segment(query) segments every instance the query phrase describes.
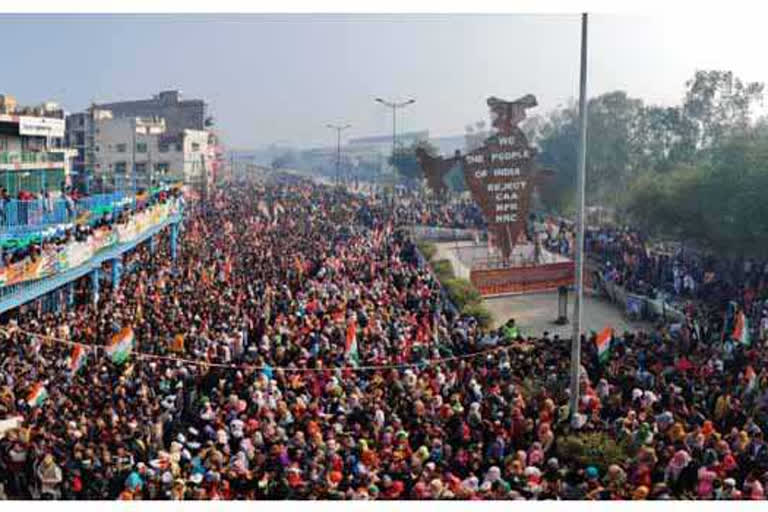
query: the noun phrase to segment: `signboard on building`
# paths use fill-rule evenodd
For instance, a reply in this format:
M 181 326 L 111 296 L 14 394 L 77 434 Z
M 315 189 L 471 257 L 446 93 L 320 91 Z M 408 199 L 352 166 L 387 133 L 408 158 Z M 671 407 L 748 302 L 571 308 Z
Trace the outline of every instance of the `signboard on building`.
M 18 116 L 19 124 L 19 134 L 29 136 L 58 137 L 63 137 L 65 129 L 65 121 L 61 119 L 41 117 L 23 116 Z

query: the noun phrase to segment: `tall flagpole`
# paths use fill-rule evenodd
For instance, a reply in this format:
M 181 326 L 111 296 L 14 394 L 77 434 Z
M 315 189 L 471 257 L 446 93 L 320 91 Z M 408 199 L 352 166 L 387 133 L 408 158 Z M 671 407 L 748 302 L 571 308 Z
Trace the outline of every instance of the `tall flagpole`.
M 577 203 L 578 207 L 577 230 L 577 242 L 575 254 L 575 265 L 576 291 L 575 310 L 573 318 L 573 330 L 571 348 L 570 405 L 571 423 L 575 422 L 577 416 L 579 399 L 581 337 L 583 294 L 584 235 L 585 227 L 585 176 L 587 119 L 586 102 L 587 70 L 587 14 L 583 12 L 582 17 L 579 113 L 579 120 L 580 126 L 579 135 L 577 181 Z

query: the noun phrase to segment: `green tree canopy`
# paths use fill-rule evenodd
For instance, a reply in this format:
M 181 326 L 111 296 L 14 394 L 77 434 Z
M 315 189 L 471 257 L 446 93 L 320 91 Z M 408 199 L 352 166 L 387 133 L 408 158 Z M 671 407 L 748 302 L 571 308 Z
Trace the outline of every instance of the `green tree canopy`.
M 430 156 L 438 156 L 438 150 L 434 145 L 427 141 L 418 141 L 407 147 L 401 146 L 397 148 L 394 154 L 389 157 L 388 163 L 397 169 L 399 176 L 413 180 L 419 180 L 423 178 L 423 171 L 416 155 L 416 150 L 420 148 L 424 149 Z

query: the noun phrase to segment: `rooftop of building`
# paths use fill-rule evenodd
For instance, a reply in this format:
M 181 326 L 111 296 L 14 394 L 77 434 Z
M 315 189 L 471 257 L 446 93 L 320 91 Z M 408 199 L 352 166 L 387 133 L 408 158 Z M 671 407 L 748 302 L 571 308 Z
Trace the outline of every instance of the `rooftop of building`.
M 117 101 L 113 102 L 101 103 L 95 106 L 102 108 L 113 109 L 127 108 L 143 106 L 149 104 L 160 106 L 181 105 L 196 105 L 194 104 L 204 105 L 204 101 L 200 99 L 193 99 L 183 100 L 181 91 L 177 90 L 162 91 L 150 98 L 134 100 Z

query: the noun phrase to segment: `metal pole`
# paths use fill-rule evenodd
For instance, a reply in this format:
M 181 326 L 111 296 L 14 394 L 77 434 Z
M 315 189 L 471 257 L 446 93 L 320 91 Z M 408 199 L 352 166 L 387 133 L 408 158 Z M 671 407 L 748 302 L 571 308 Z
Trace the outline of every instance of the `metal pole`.
M 393 113 L 392 112 L 393 124 L 392 152 L 393 176 L 393 202 L 394 200 L 398 173 L 397 172 L 395 150 L 396 152 L 396 113 L 397 105 L 393 103 L 392 107 Z
M 132 187 L 133 205 L 135 209 L 136 189 L 136 164 L 135 160 L 136 156 L 136 122 L 134 117 L 132 125 Z
M 337 153 L 336 172 L 337 186 L 341 186 L 340 163 L 340 141 L 341 129 L 337 127 Z
M 340 141 L 341 132 L 346 129 L 352 126 L 348 124 L 344 125 L 337 125 L 327 124 L 326 127 L 337 131 L 337 150 L 336 173 L 336 186 L 341 186 L 340 161 L 340 154 L 341 150 Z
M 576 292 L 571 349 L 570 404 L 571 423 L 575 422 L 578 411 L 580 375 L 580 369 L 581 365 L 580 356 L 581 347 L 580 343 L 581 335 L 583 295 L 583 260 L 584 244 L 585 188 L 586 141 L 587 119 L 586 103 L 587 69 L 587 14 L 583 12 L 582 17 L 581 45 L 580 88 L 579 107 L 580 125 L 578 155 L 577 182 L 577 203 L 578 207 L 577 230 L 577 245 L 575 252 L 575 264 Z

